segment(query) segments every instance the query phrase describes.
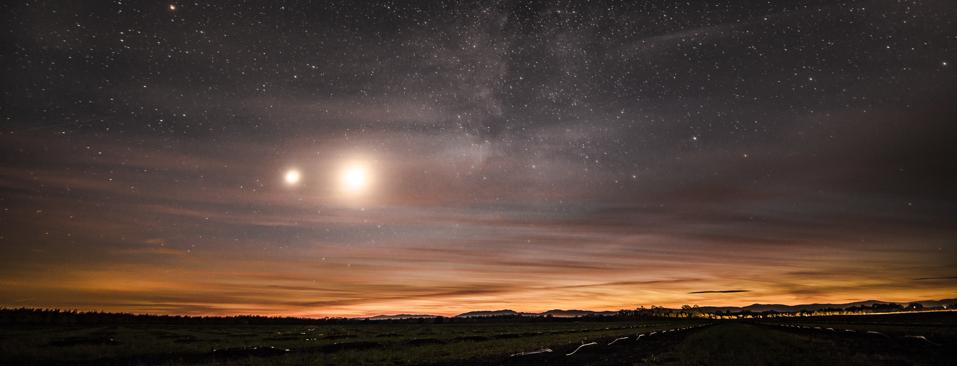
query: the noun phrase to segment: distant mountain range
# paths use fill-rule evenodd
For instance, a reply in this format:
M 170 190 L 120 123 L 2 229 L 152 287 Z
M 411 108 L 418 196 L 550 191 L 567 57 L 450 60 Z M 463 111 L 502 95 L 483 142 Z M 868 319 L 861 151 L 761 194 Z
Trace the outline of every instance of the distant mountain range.
M 454 316 L 460 318 L 490 317 L 501 316 L 524 316 L 541 317 L 545 316 L 560 317 L 575 317 L 590 316 L 613 315 L 619 313 L 616 311 L 600 311 L 578 310 L 570 310 L 554 309 L 539 313 L 519 312 L 507 309 L 502 310 L 486 311 L 474 311 L 461 314 Z
M 805 304 L 795 305 L 773 304 L 755 304 L 739 307 L 700 306 L 697 310 L 708 313 L 725 312 L 737 313 L 744 312 L 765 312 L 769 311 L 784 312 L 813 311 L 827 309 L 842 309 L 856 307 L 870 307 L 876 304 L 886 304 L 895 302 L 872 300 L 846 303 Z M 568 318 L 588 316 L 601 316 L 616 315 L 618 311 L 563 310 L 555 309 L 539 313 L 531 312 L 520 312 L 508 309 L 480 311 L 472 311 L 456 315 L 455 318 L 474 318 L 512 316 L 543 317 L 547 316 Z M 896 303 L 905 306 L 912 303 L 918 303 L 927 308 L 956 305 L 957 299 L 944 299 L 942 300 L 928 300 Z M 398 314 L 396 315 L 382 315 L 366 318 L 372 320 L 433 318 L 437 315 L 417 314 Z
M 721 307 L 707 306 L 699 307 L 699 311 L 707 312 L 711 313 L 716 312 L 730 312 L 735 313 L 747 311 L 754 312 L 764 312 L 768 311 L 785 312 L 812 311 L 827 309 L 842 309 L 856 307 L 870 307 L 876 304 L 882 304 L 895 303 L 893 302 L 874 300 L 867 300 L 858 302 L 844 303 L 834 303 L 790 305 L 778 304 L 754 304 L 742 307 Z M 957 303 L 957 299 L 946 299 L 942 300 L 928 300 L 897 303 L 904 306 L 914 303 L 918 303 L 927 308 L 951 305 Z
M 374 320 L 390 320 L 413 319 L 423 319 L 434 318 L 438 317 L 434 315 L 422 314 L 397 314 L 393 315 L 379 315 L 367 318 L 365 319 Z

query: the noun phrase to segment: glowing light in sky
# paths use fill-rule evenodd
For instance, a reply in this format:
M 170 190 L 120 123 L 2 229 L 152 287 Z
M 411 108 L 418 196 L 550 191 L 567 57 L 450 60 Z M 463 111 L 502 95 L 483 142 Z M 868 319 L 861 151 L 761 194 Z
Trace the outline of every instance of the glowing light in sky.
M 370 174 L 368 168 L 362 163 L 353 162 L 346 165 L 342 170 L 340 174 L 340 187 L 342 191 L 352 194 L 360 194 L 367 190 L 370 183 Z
M 287 185 L 294 185 L 298 184 L 301 179 L 301 172 L 296 169 L 288 169 L 284 176 L 284 179 Z

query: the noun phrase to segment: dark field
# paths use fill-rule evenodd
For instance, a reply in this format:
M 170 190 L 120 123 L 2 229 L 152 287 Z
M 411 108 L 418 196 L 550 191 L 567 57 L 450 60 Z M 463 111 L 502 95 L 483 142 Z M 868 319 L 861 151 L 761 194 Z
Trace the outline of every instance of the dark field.
M 7 326 L 0 330 L 0 365 L 162 365 L 185 364 L 220 365 L 299 365 L 528 364 L 564 364 L 741 365 L 746 364 L 815 365 L 936 365 L 953 364 L 957 347 L 957 313 L 921 313 L 914 314 L 806 318 L 743 321 L 653 320 L 500 321 L 440 324 L 371 322 L 336 325 L 225 326 L 221 325 Z M 549 348 L 551 352 L 510 356 Z M 583 347 L 570 356 L 565 355 L 592 341 L 598 344 Z

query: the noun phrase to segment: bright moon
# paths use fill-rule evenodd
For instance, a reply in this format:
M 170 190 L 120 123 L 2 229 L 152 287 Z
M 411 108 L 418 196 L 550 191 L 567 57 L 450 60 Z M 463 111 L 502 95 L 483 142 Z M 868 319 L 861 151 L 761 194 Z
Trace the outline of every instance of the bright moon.
M 356 194 L 361 193 L 366 190 L 370 179 L 368 170 L 363 164 L 353 163 L 346 166 L 342 171 L 340 177 L 340 184 L 342 190 L 348 193 Z
M 290 169 L 285 173 L 284 178 L 285 182 L 289 185 L 294 185 L 296 184 L 300 181 L 301 177 L 301 172 L 295 169 Z

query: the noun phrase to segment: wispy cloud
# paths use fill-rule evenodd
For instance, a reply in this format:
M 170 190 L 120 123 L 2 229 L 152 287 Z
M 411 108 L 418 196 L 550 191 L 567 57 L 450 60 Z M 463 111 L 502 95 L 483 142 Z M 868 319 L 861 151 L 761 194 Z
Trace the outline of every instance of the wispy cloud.
M 924 281 L 945 280 L 957 280 L 957 276 L 943 276 L 941 277 L 923 277 L 913 279 L 916 281 Z

